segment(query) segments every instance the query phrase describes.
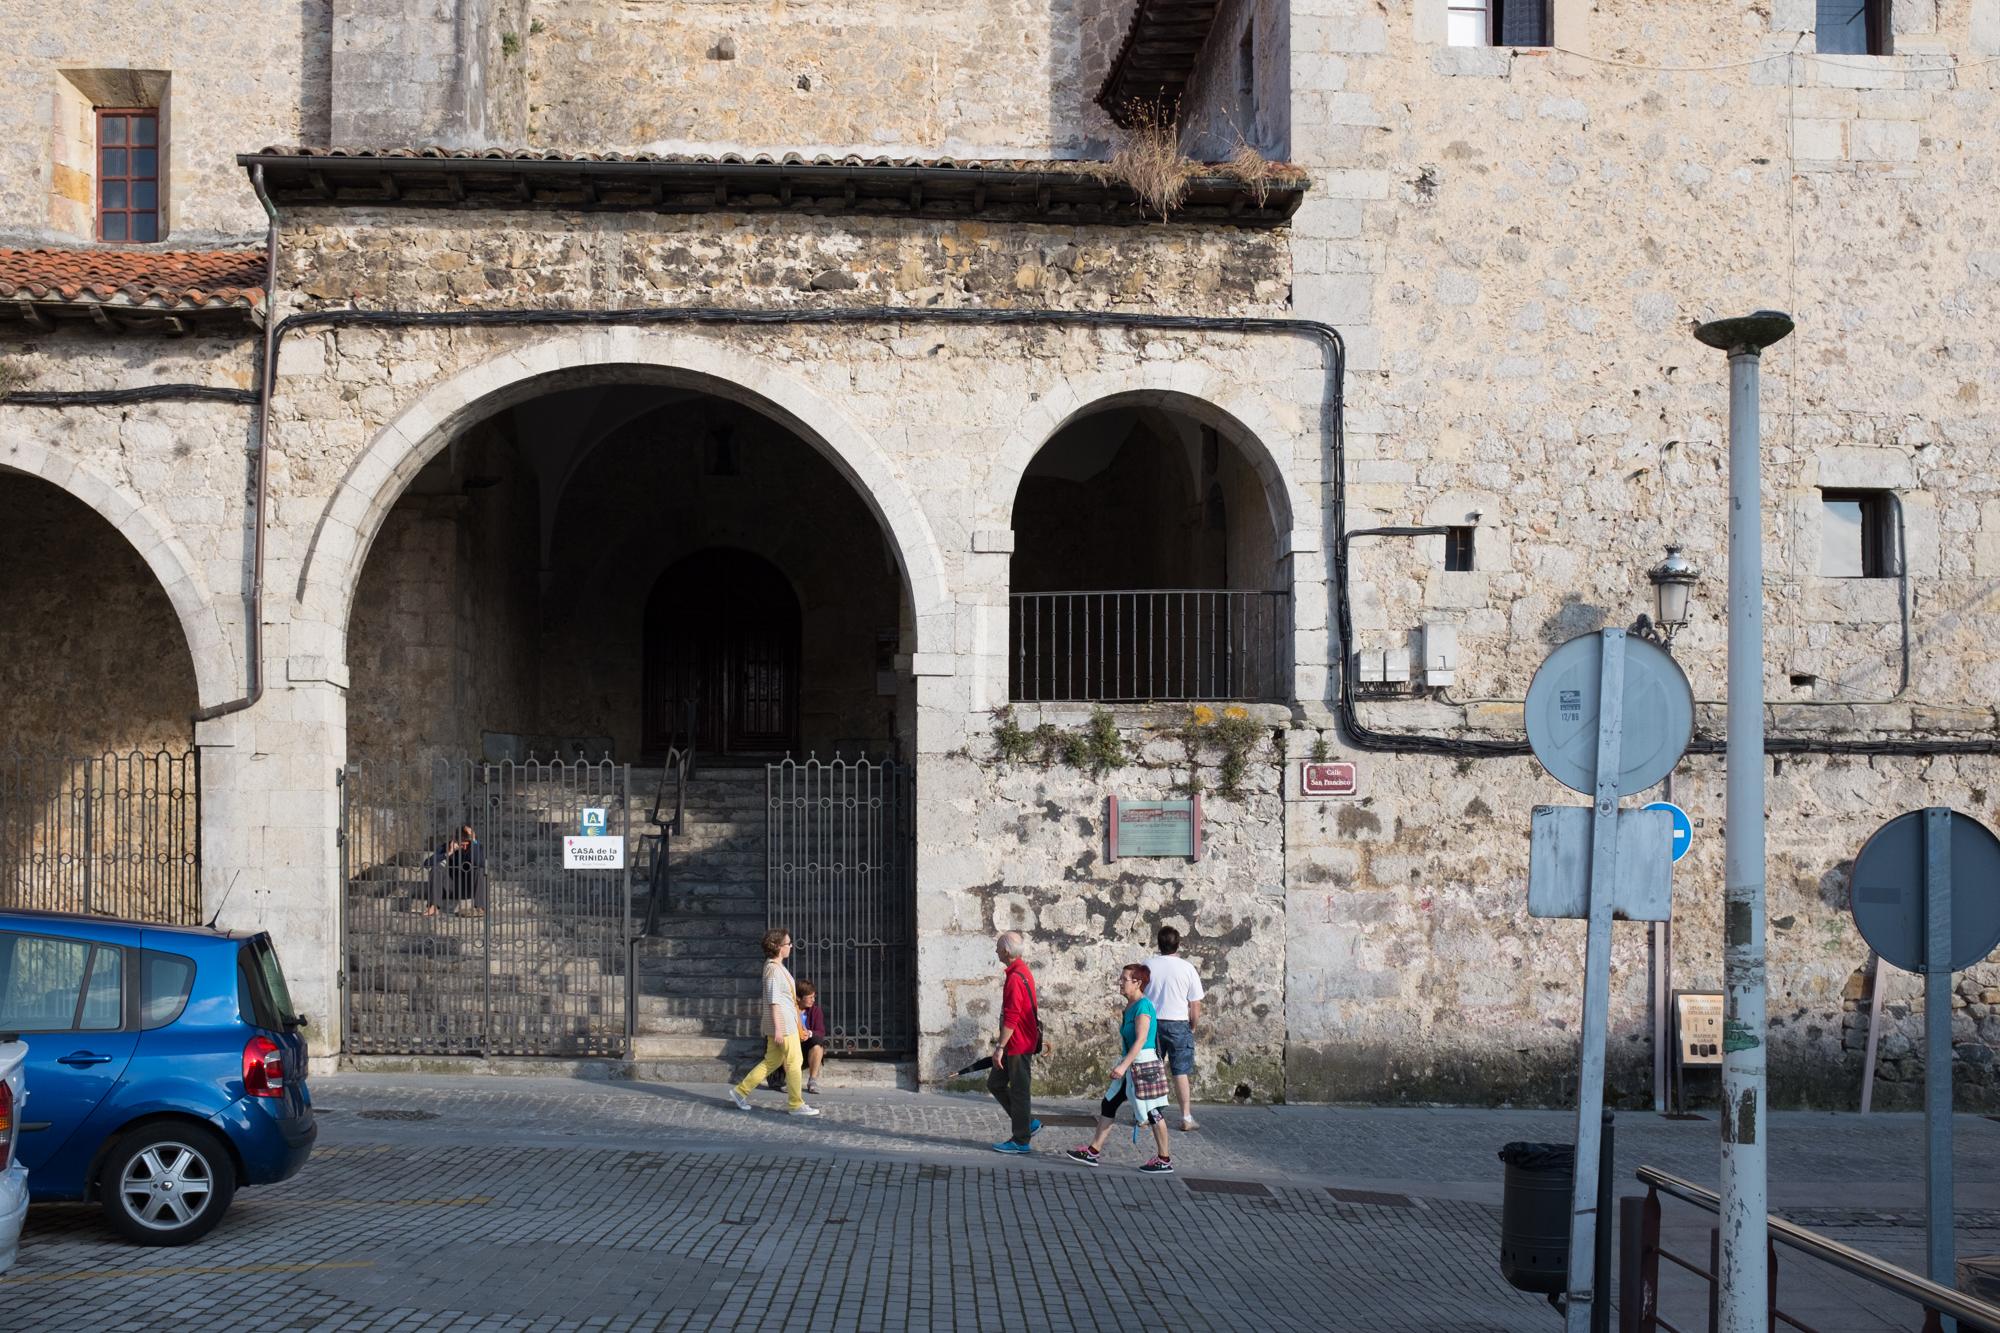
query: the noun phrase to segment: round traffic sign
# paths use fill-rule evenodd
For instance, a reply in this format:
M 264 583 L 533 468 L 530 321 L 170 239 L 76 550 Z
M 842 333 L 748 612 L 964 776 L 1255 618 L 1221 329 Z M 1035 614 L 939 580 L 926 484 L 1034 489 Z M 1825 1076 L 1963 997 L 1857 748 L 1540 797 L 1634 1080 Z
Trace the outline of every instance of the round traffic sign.
M 1926 810 L 1913 810 L 1890 819 L 1871 836 L 1856 859 L 1851 878 L 1851 906 L 1856 925 L 1865 940 L 1883 960 L 1906 971 L 1922 971 L 1925 965 L 1926 841 Z M 1950 971 L 1962 970 L 1984 959 L 2000 942 L 2000 840 L 1974 817 L 1950 810 L 1947 843 L 1949 851 Z
M 1662 800 L 1649 803 L 1642 808 L 1649 810 L 1661 810 L 1669 813 L 1672 825 L 1671 846 L 1672 861 L 1676 863 L 1685 857 L 1691 848 L 1692 838 L 1692 820 L 1681 807 L 1671 802 Z
M 1546 770 L 1564 784 L 1586 794 L 1595 795 L 1602 646 L 1604 633 L 1573 638 L 1550 653 L 1534 676 L 1526 696 L 1525 720 L 1531 747 Z M 1624 636 L 1623 722 L 1617 783 L 1620 794 L 1634 793 L 1656 785 L 1672 771 L 1693 735 L 1693 698 L 1687 679 L 1668 653 L 1647 640 Z

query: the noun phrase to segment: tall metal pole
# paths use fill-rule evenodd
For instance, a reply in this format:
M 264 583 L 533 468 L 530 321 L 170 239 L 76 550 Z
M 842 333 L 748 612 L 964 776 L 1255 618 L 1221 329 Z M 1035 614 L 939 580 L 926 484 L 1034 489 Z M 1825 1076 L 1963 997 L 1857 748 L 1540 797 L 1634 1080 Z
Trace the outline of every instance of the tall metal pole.
M 1760 1333 L 1768 1327 L 1765 900 L 1763 617 L 1759 396 L 1761 351 L 1793 331 L 1792 318 L 1776 311 L 1758 311 L 1748 316 L 1711 322 L 1696 329 L 1698 341 L 1728 353 L 1730 373 L 1725 901 L 1724 906 L 1724 1017 L 1721 1121 L 1719 1327 L 1722 1333 Z
M 1653 1111 L 1664 1114 L 1667 1108 L 1667 1091 L 1671 1034 L 1670 1008 L 1671 1004 L 1672 924 L 1670 915 L 1668 920 L 1650 923 L 1649 938 L 1653 967 L 1653 1078 L 1652 1089 Z M 1674 773 L 1669 772 L 1663 782 L 1662 799 L 1670 803 L 1675 801 Z M 1670 654 L 1671 645 L 1663 645 Z

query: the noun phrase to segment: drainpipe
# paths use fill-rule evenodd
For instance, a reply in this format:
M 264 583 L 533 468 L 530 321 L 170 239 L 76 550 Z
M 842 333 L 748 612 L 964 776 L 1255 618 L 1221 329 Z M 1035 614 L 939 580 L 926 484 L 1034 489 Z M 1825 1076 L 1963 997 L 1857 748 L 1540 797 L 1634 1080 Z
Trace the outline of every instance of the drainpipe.
M 265 288 L 264 335 L 256 403 L 256 448 L 252 467 L 253 519 L 253 558 L 249 590 L 246 653 L 247 694 L 240 698 L 197 710 L 191 718 L 196 724 L 252 708 L 264 694 L 261 627 L 266 551 L 267 482 L 278 324 L 275 314 L 278 270 L 279 214 L 265 186 L 263 166 L 256 166 L 251 173 L 253 189 L 267 216 L 267 264 Z

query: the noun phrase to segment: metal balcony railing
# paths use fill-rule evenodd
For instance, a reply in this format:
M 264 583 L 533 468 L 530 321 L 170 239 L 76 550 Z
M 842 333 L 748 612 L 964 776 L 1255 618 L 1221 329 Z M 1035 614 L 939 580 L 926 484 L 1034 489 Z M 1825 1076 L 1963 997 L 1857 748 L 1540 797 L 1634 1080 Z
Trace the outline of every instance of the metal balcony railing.
M 1289 596 L 1286 592 L 1197 589 L 1163 589 L 1023 593 L 1010 597 L 1010 695 L 1015 702 L 1077 701 L 1118 703 L 1221 700 L 1276 701 L 1289 697 Z

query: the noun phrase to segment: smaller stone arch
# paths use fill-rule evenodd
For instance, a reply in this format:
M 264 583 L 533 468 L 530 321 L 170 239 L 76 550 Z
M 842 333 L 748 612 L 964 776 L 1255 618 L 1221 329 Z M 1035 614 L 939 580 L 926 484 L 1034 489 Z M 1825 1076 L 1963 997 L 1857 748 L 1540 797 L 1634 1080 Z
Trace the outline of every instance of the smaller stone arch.
M 1170 363 L 1059 381 L 1041 394 L 1010 432 L 996 455 L 987 494 L 985 527 L 1008 529 L 1022 478 L 1037 454 L 1064 429 L 1082 417 L 1120 407 L 1148 406 L 1179 413 L 1217 429 L 1240 450 L 1263 483 L 1272 527 L 1281 551 L 1292 554 L 1320 552 L 1319 506 L 1298 484 L 1284 460 L 1297 455 L 1296 446 L 1286 447 L 1294 436 L 1258 398 L 1240 393 L 1221 377 L 1201 367 Z
M 175 613 L 192 660 L 199 703 L 206 708 L 226 701 L 242 693 L 241 661 L 196 570 L 196 563 L 184 544 L 133 491 L 106 480 L 71 457 L 54 452 L 32 441 L 11 441 L 0 454 L 0 471 L 12 471 L 47 482 L 78 500 L 104 519 L 133 547 L 159 583 Z

